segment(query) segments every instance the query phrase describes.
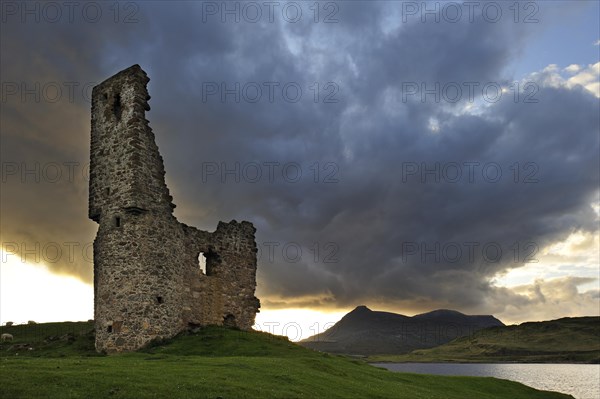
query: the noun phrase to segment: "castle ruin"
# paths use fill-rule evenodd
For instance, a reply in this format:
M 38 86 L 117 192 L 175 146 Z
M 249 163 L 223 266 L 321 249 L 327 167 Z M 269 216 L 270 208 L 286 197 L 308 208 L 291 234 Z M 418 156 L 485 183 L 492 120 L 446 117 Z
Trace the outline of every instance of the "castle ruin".
M 225 325 L 247 330 L 252 328 L 260 304 L 255 295 L 257 259 L 253 225 L 248 222 L 220 222 L 213 233 L 203 231 L 179 222 L 173 214 L 174 205 L 164 178 L 164 165 L 149 124 L 145 117 L 145 111 L 149 111 L 147 85 L 149 78 L 138 64 L 116 74 L 93 88 L 92 101 L 89 197 L 89 217 L 100 225 L 94 243 L 94 306 L 97 350 L 109 353 L 137 350 L 155 339 L 169 338 L 188 328 L 209 325 Z M 201 267 L 198 259 L 205 256 L 205 272 Z

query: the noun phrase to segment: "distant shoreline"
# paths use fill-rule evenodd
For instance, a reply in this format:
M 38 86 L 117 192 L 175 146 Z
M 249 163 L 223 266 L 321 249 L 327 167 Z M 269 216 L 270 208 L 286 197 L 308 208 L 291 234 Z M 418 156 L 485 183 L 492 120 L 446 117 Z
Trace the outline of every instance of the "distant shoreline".
M 600 364 L 600 362 L 574 362 L 552 361 L 543 362 L 537 361 L 524 361 L 520 360 L 510 361 L 494 361 L 483 359 L 481 361 L 473 360 L 441 360 L 419 361 L 384 360 L 371 360 L 368 358 L 364 360 L 371 364 L 389 363 L 406 364 L 566 364 L 591 365 Z

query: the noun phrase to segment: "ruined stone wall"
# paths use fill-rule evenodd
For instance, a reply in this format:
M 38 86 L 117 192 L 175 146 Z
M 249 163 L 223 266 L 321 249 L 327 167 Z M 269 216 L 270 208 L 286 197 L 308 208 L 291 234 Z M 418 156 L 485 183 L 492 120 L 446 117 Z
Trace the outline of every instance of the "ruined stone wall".
M 162 158 L 155 143 L 154 135 L 145 116 L 145 111 L 150 109 L 147 101 L 151 99 L 145 87 L 149 79 L 143 69 L 134 66 L 118 73 L 94 88 L 92 95 L 92 125 L 90 163 L 89 217 L 97 221 L 103 212 L 115 214 L 129 208 L 136 208 L 171 213 L 172 208 L 171 197 L 164 181 L 165 172 Z
M 164 180 L 164 165 L 154 139 L 154 135 L 145 118 L 149 96 L 146 88 L 149 78 L 139 66 L 134 65 L 96 86 L 93 91 L 89 207 L 89 217 L 100 224 L 94 244 L 94 275 L 96 346 L 98 351 L 115 352 L 139 349 L 153 339 L 171 337 L 190 326 L 229 325 L 250 330 L 260 304 L 254 294 L 256 282 L 256 244 L 254 238 L 255 229 L 250 222 L 220 222 L 214 234 L 179 223 L 172 213 L 174 205 Z M 198 261 L 200 252 L 207 257 L 206 274 L 201 271 Z
M 231 324 L 243 329 L 251 329 L 259 303 L 254 294 L 256 275 L 256 255 L 257 249 L 254 237 L 255 230 L 251 223 L 233 221 L 229 223 L 220 222 L 215 232 L 209 235 L 196 229 L 187 227 L 189 243 L 187 248 L 194 248 L 192 259 L 186 263 L 184 278 L 186 297 L 185 303 L 191 304 L 185 310 L 184 318 L 191 323 L 200 325 L 213 324 Z M 206 258 L 206 274 L 202 272 L 194 261 L 199 253 L 203 253 Z

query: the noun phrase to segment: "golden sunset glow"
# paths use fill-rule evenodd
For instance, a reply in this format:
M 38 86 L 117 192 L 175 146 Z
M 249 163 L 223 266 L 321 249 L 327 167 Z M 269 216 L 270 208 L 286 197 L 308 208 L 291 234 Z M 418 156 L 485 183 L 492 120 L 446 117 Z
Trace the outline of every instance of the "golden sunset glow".
M 93 287 L 74 277 L 54 274 L 43 264 L 34 264 L 23 262 L 19 256 L 0 250 L 2 260 L 0 278 L 0 322 L 3 324 L 9 321 L 16 323 L 25 323 L 30 320 L 38 322 L 78 321 L 93 319 Z
M 323 312 L 311 309 L 286 309 L 272 310 L 266 309 L 261 311 L 257 315 L 254 329 L 275 334 L 288 336 L 290 340 L 295 341 L 301 340 L 322 332 L 329 328 L 343 317 L 350 309 L 332 312 Z

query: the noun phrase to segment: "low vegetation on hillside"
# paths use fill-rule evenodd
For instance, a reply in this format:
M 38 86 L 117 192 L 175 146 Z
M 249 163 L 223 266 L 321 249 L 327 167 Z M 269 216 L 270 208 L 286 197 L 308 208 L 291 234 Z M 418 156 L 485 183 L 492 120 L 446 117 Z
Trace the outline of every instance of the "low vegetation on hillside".
M 530 322 L 517 325 L 501 327 L 494 327 L 479 331 L 470 336 L 456 339 L 446 344 L 434 348 L 417 350 L 405 355 L 383 355 L 369 357 L 370 361 L 413 362 L 497 362 L 600 363 L 600 317 L 578 317 L 539 322 Z
M 259 332 L 246 332 L 216 327 L 203 328 L 197 333 L 184 334 L 171 340 L 155 343 L 140 352 L 106 356 L 97 354 L 93 346 L 93 332 L 91 323 L 50 323 L 30 326 L 1 327 L 1 332 L 13 335 L 14 340 L 0 345 L 0 382 L 3 397 L 12 398 L 221 398 L 408 398 L 466 399 L 471 398 L 550 399 L 571 398 L 566 395 L 535 390 L 518 383 L 491 378 L 435 376 L 397 373 L 374 367 L 362 361 L 313 351 L 301 347 L 283 338 Z

